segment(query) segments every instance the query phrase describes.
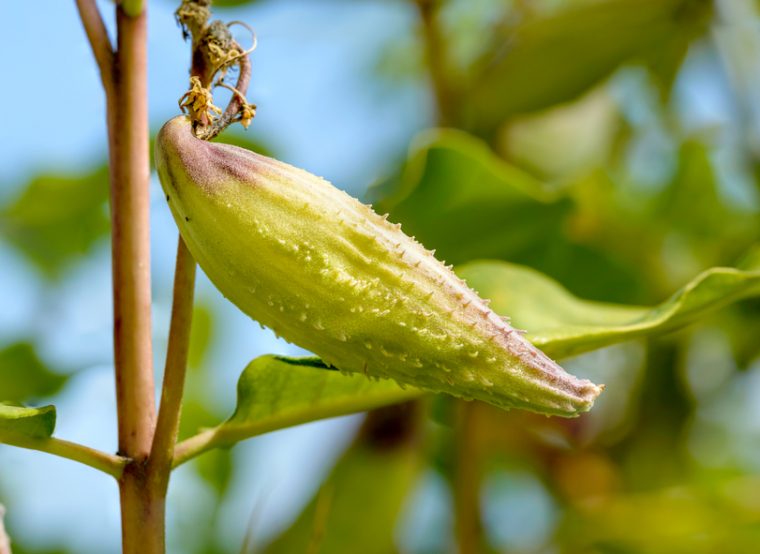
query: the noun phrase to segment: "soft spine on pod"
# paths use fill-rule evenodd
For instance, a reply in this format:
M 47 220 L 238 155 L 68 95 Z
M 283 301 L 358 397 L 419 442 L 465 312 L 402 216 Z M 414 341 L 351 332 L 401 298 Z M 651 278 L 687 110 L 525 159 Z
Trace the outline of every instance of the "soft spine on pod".
M 189 119 L 178 116 L 165 124 L 156 140 L 156 164 L 169 206 L 191 253 L 216 287 L 241 310 L 282 337 L 321 356 L 325 362 L 345 372 L 357 372 L 460 397 L 478 399 L 502 407 L 516 407 L 549 414 L 572 416 L 590 409 L 603 387 L 573 377 L 532 345 L 495 312 L 452 271 L 397 226 L 321 178 L 281 162 L 238 147 L 199 140 L 193 135 Z

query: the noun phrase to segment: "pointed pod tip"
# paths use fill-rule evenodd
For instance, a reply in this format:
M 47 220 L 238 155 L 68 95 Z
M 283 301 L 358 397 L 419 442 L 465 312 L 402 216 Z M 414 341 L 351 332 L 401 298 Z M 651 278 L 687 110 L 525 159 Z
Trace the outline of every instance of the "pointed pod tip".
M 578 415 L 590 411 L 599 395 L 604 391 L 605 387 L 603 384 L 598 385 L 586 380 L 581 381 L 581 386 L 577 392 L 577 396 L 574 400 L 574 415 Z

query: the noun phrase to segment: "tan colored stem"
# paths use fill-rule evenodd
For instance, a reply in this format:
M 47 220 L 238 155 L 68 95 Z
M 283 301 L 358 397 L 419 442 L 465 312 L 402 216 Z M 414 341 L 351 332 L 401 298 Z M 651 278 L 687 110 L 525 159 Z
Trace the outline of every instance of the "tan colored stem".
M 147 90 L 147 16 L 144 10 L 133 18 L 119 4 L 116 8 L 118 38 L 113 89 L 108 99 L 111 179 L 112 255 L 114 302 L 114 345 L 120 454 L 134 460 L 125 469 L 120 482 L 123 554 L 163 554 L 164 522 L 163 506 L 146 486 L 144 466 L 151 449 L 155 422 L 154 386 L 152 361 L 149 216 L 149 170 Z
M 190 340 L 196 268 L 195 261 L 180 236 L 178 244 L 174 285 L 173 303 L 163 384 L 161 401 L 148 469 L 148 476 L 151 486 L 156 488 L 158 492 L 165 496 L 168 485 L 175 445 L 177 440 Z
M 132 18 L 117 7 L 117 25 L 119 30 L 118 67 L 115 83 L 115 112 L 111 117 L 114 134 L 113 149 L 111 153 L 112 179 L 111 187 L 112 251 L 114 302 L 114 339 L 120 452 L 139 461 L 148 457 L 152 441 L 155 416 L 152 363 L 149 217 L 149 174 L 147 88 L 146 14 Z

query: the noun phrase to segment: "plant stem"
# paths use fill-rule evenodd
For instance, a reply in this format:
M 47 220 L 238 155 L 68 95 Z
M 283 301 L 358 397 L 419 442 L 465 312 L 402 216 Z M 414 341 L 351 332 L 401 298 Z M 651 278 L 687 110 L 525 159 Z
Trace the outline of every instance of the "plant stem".
M 115 60 L 114 85 L 108 100 L 110 149 L 113 289 L 114 297 L 114 346 L 120 454 L 134 460 L 126 467 L 120 482 L 123 554 L 160 554 L 164 552 L 163 537 L 163 510 L 158 510 L 151 490 L 146 487 L 145 462 L 150 454 L 155 422 L 155 410 L 152 359 L 149 218 L 149 175 L 147 89 L 147 15 L 145 10 L 131 16 L 120 3 L 116 8 L 118 42 Z
M 114 136 L 114 150 L 111 154 L 112 179 L 111 192 L 113 284 L 114 292 L 114 339 L 120 451 L 138 461 L 147 458 L 151 446 L 155 416 L 152 363 L 149 216 L 149 172 L 146 61 L 146 14 L 130 18 L 117 6 L 117 24 L 119 31 L 119 47 L 117 53 L 117 73 L 115 81 L 115 112 L 112 116 Z
M 52 437 L 45 439 L 25 439 L 11 440 L 5 439 L 4 443 L 13 446 L 40 451 L 75 461 L 94 468 L 110 475 L 118 480 L 121 476 L 125 467 L 130 461 L 126 458 L 116 455 L 112 455 L 83 445 Z
M 114 53 L 105 25 L 95 2 L 95 0 L 76 0 L 78 11 L 93 53 L 100 71 L 101 80 L 106 91 L 112 88 L 113 82 Z
M 415 0 L 421 22 L 426 58 L 437 109 L 437 125 L 446 126 L 454 124 L 456 118 L 455 110 L 456 106 L 454 95 L 449 77 L 449 70 L 445 47 L 439 20 L 440 0 Z
M 480 405 L 476 402 L 457 401 L 458 412 L 458 420 L 456 428 L 456 468 L 454 478 L 454 500 L 455 526 L 458 549 L 458 554 L 476 554 L 481 551 L 481 520 L 479 495 L 480 491 L 480 467 L 481 453 L 477 436 L 477 422 Z
M 183 441 L 176 446 L 172 463 L 173 467 L 177 467 L 198 456 L 214 448 L 218 445 L 219 427 L 214 428 L 206 429 L 195 435 Z
M 190 338 L 196 268 L 195 261 L 180 236 L 178 243 L 174 287 L 173 303 L 161 400 L 157 423 L 147 470 L 150 487 L 163 499 L 166 495 L 178 433 Z

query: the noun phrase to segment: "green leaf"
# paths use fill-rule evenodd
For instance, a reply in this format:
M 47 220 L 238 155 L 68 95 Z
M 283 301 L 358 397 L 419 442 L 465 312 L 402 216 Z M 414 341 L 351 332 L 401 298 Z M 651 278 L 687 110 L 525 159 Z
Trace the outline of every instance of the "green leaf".
M 730 268 L 712 268 L 699 275 L 661 304 L 651 307 L 629 306 L 588 301 L 575 297 L 555 281 L 532 269 L 504 262 L 484 261 L 462 265 L 457 272 L 481 295 L 492 300 L 491 307 L 498 313 L 510 316 L 514 325 L 528 330 L 528 339 L 550 356 L 564 358 L 643 336 L 663 334 L 684 326 L 711 312 L 736 301 L 760 294 L 760 271 L 757 267 L 747 271 Z
M 291 358 L 272 355 L 266 355 L 255 359 L 244 370 L 238 382 L 238 398 L 235 413 L 224 423 L 214 429 L 208 430 L 178 446 L 175 466 L 202 452 L 218 446 L 230 446 L 239 441 L 268 432 L 317 420 L 356 413 L 413 399 L 423 394 L 419 389 L 403 388 L 390 380 L 372 380 L 362 375 L 344 374 L 326 365 L 317 357 Z M 192 444 L 200 439 L 203 444 Z
M 528 174 L 500 159 L 480 140 L 460 131 L 442 130 L 423 133 L 414 142 L 406 165 L 400 178 L 372 192 L 379 211 L 389 211 L 393 220 L 402 223 L 405 232 L 416 237 L 429 248 L 436 248 L 439 257 L 455 264 L 478 258 L 510 258 L 537 248 L 537 238 L 548 244 L 552 237 L 560 234 L 563 220 L 572 207 L 571 202 Z
M 417 407 L 412 404 L 389 408 L 371 414 L 355 442 L 341 458 L 316 495 L 307 505 L 292 525 L 263 551 L 267 554 L 288 554 L 296 552 L 320 552 L 334 554 L 355 554 L 359 544 L 362 554 L 389 554 L 397 551 L 394 542 L 396 524 L 405 501 L 422 467 L 423 452 L 418 443 L 419 421 L 415 411 Z M 388 429 L 398 430 L 399 426 L 404 428 L 403 435 L 390 443 L 387 439 Z
M 238 401 L 235 413 L 219 430 L 221 436 L 238 440 L 273 430 L 321 419 L 364 411 L 418 397 L 422 392 L 416 389 L 403 389 L 393 381 L 375 381 L 360 375 L 346 375 L 328 367 L 317 357 L 293 358 L 268 355 L 257 358 L 249 364 L 242 374 L 238 384 Z
M 88 174 L 77 176 L 42 175 L 33 179 L 16 200 L 0 209 L 0 231 L 7 241 L 23 254 L 49 277 L 56 277 L 70 262 L 87 254 L 95 242 L 107 235 L 109 224 L 106 202 L 108 195 L 108 169 L 104 166 Z
M 22 407 L 4 403 L 0 403 L 0 441 L 24 439 L 43 439 L 51 437 L 55 428 L 56 416 L 55 407 L 51 405 L 39 408 Z
M 711 7 L 705 0 L 608 0 L 581 4 L 551 16 L 530 20 L 502 37 L 498 46 L 488 50 L 488 56 L 481 61 L 482 70 L 472 89 L 467 103 L 469 119 L 474 127 L 483 132 L 490 132 L 512 115 L 538 110 L 573 99 L 609 75 L 622 64 L 632 60 L 646 60 L 659 69 L 668 66 L 669 58 L 677 58 L 678 46 L 683 44 L 683 36 L 692 37 L 704 31 Z
M 559 526 L 557 539 L 565 546 L 565 552 L 597 552 L 690 554 L 716 552 L 749 553 L 755 551 L 760 540 L 760 527 L 756 524 L 757 506 L 745 500 L 757 498 L 758 486 L 755 476 L 742 473 L 738 475 L 731 473 L 700 482 L 699 478 L 692 477 L 684 483 L 683 479 L 674 486 L 661 488 L 649 486 L 643 491 L 615 494 L 581 507 L 571 506 L 564 514 Z
M 503 259 L 532 266 L 561 281 L 575 293 L 611 301 L 629 301 L 640 297 L 641 284 L 637 266 L 622 256 L 572 241 L 567 230 L 578 207 L 567 191 L 550 188 L 530 175 L 499 158 L 483 141 L 460 131 L 426 131 L 414 141 L 408 160 L 400 177 L 370 191 L 379 211 L 390 212 L 392 221 L 401 223 L 405 232 L 414 236 L 428 248 L 436 249 L 438 258 L 456 264 L 478 259 Z
M 0 352 L 0 401 L 23 402 L 28 400 L 54 395 L 66 382 L 69 377 L 51 371 L 48 367 L 38 356 L 34 348 L 30 343 L 18 342 L 5 347 Z
M 188 354 L 188 364 L 191 368 L 196 369 L 203 367 L 210 348 L 213 343 L 215 326 L 214 313 L 211 307 L 207 304 L 202 302 L 196 301 L 193 307 L 192 322 L 189 353 Z

